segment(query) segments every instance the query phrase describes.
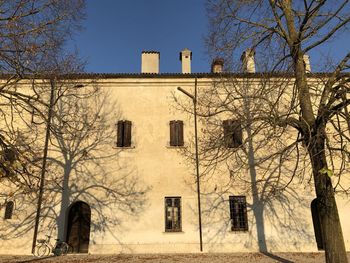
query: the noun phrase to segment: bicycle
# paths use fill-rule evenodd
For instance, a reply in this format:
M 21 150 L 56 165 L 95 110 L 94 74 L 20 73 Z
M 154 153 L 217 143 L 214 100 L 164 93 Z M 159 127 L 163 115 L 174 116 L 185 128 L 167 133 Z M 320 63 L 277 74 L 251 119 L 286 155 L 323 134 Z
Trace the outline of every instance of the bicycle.
M 51 237 L 50 235 L 46 235 L 46 239 L 38 239 L 37 241 L 38 245 L 37 245 L 35 250 L 34 255 L 38 257 L 42 257 L 50 255 L 51 251 L 55 256 L 66 255 L 69 251 L 69 245 L 65 242 L 58 240 L 60 239 L 55 239 L 56 241 L 55 246 L 52 246 L 50 242 Z

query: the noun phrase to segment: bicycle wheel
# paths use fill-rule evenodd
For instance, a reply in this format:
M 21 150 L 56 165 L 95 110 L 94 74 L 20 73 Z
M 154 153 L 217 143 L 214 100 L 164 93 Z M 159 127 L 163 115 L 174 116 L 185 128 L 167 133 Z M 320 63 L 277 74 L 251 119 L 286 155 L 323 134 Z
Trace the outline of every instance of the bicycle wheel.
M 61 255 L 65 255 L 67 254 L 69 250 L 69 246 L 66 242 L 62 242 L 60 246 L 61 254 Z
M 67 243 L 68 247 L 68 254 L 72 254 L 74 250 L 72 246 Z
M 50 249 L 47 245 L 43 244 L 41 245 L 37 247 L 36 246 L 35 252 L 35 256 L 40 257 L 48 256 L 50 253 Z

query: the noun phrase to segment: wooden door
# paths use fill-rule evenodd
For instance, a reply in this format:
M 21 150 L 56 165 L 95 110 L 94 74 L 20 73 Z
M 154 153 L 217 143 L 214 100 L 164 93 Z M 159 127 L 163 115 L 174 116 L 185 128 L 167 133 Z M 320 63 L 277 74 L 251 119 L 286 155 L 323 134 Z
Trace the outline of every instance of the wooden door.
M 74 253 L 88 253 L 89 240 L 90 234 L 91 212 L 89 205 L 83 202 L 79 201 L 72 204 L 69 210 L 68 216 L 67 233 L 67 239 L 66 237 L 67 242 L 72 248 Z

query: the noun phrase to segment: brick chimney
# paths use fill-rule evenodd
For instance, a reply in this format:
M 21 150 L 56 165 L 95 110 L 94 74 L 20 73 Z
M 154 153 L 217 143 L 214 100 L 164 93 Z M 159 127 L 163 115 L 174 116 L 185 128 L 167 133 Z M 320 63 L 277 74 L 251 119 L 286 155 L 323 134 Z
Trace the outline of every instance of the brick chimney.
M 255 70 L 255 63 L 254 59 L 255 53 L 254 49 L 249 48 L 245 51 L 244 51 L 241 57 L 242 64 L 242 68 L 243 72 L 253 73 L 257 72 Z
M 222 58 L 215 58 L 212 63 L 211 66 L 211 73 L 219 73 L 223 72 L 224 59 Z
M 159 72 L 160 53 L 157 51 L 142 51 L 141 71 L 141 73 L 154 73 L 158 74 Z
M 191 73 L 191 68 L 192 52 L 188 49 L 186 48 L 180 52 L 180 60 L 182 63 L 182 73 Z

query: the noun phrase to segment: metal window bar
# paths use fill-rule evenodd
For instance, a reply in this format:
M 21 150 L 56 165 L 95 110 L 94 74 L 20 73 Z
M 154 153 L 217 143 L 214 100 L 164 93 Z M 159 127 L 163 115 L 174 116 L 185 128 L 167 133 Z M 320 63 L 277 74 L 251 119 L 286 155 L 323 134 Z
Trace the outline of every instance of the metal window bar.
M 248 229 L 247 211 L 246 204 L 246 200 L 245 196 L 230 196 L 229 198 L 230 208 L 231 228 L 232 231 L 247 231 Z
M 166 197 L 165 200 L 165 231 L 168 232 L 180 232 L 181 230 L 181 197 Z

